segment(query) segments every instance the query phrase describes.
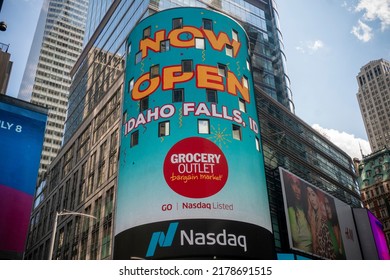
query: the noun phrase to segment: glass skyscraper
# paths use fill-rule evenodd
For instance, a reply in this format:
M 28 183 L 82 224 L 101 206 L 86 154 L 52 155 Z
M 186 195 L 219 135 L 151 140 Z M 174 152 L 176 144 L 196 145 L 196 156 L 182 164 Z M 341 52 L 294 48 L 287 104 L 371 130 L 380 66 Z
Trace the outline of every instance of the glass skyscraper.
M 218 11 L 229 15 L 244 27 L 249 37 L 249 46 L 251 53 L 251 66 L 255 88 L 256 102 L 262 140 L 273 233 L 277 252 L 289 252 L 287 230 L 285 219 L 280 178 L 277 167 L 282 167 L 296 174 L 346 203 L 353 206 L 359 206 L 359 194 L 352 161 L 346 154 L 295 116 L 288 77 L 285 71 L 285 59 L 277 10 L 275 1 L 267 0 L 204 0 L 165 0 L 157 1 L 91 0 L 83 50 L 71 71 L 72 80 L 70 92 L 63 147 L 49 168 L 37 191 L 25 256 L 29 259 L 46 259 L 56 211 L 64 209 L 93 215 L 99 219 L 93 221 L 74 216 L 64 216 L 59 220 L 54 255 L 55 259 L 112 259 L 113 221 L 115 209 L 118 156 L 119 152 L 119 133 L 122 128 L 121 104 L 124 85 L 125 60 L 129 50 L 126 41 L 130 32 L 140 20 L 161 10 L 182 6 L 201 7 Z
M 57 154 L 61 146 L 68 102 L 69 87 L 71 83 L 70 70 L 79 56 L 83 48 L 83 42 L 85 25 L 89 0 L 44 0 L 35 34 L 19 92 L 18 98 L 43 106 L 48 106 L 49 113 L 40 165 L 39 174 L 42 174 Z

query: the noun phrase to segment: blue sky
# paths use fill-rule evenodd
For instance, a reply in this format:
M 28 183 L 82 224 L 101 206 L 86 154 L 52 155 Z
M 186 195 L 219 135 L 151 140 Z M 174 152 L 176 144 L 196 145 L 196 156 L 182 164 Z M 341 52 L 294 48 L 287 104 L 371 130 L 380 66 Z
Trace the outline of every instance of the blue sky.
M 287 59 L 287 71 L 291 81 L 296 113 L 301 119 L 325 133 L 333 142 L 340 142 L 339 146 L 346 150 L 350 149 L 359 150 L 359 142 L 366 155 L 368 145 L 366 141 L 367 137 L 356 98 L 357 89 L 356 76 L 363 65 L 372 60 L 383 58 L 390 60 L 390 0 L 276 0 L 279 10 L 280 20 Z M 8 89 L 8 95 L 17 96 L 43 0 L 5 0 L 0 15 L 0 20 L 6 21 L 8 25 L 7 31 L 0 34 L 1 38 L 0 42 L 10 44 L 9 51 L 14 64 Z

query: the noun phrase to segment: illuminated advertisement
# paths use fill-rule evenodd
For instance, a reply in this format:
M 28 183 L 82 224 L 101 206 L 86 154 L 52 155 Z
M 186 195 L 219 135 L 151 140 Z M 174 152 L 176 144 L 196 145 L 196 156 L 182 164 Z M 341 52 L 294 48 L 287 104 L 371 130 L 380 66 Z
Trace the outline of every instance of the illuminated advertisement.
M 238 23 L 223 14 L 199 8 L 178 8 L 159 12 L 141 21 L 130 34 L 128 40 L 119 166 L 114 255 L 114 259 L 146 258 L 157 259 L 162 258 L 221 257 L 259 259 L 271 259 L 276 258 L 272 233 L 262 151 L 254 95 L 246 32 Z
M 356 225 L 361 245 L 361 248 L 364 259 L 371 260 L 389 260 L 390 256 L 388 247 L 382 223 L 374 216 L 372 212 L 367 209 L 363 208 L 354 208 L 353 213 L 356 221 L 357 221 Z
M 289 234 L 290 248 L 319 257 L 332 260 L 337 259 L 342 260 L 349 259 L 361 259 L 360 246 L 354 222 L 352 211 L 349 205 L 326 193 L 283 168 L 279 168 L 281 178 L 287 224 Z
M 32 105 L 10 97 L 5 96 L 1 96 L 0 101 L 0 137 L 1 141 L 0 152 L 0 255 L 5 254 L 9 256 L 19 256 L 23 253 L 33 201 L 33 197 L 35 189 L 39 166 L 47 115 L 46 109 Z

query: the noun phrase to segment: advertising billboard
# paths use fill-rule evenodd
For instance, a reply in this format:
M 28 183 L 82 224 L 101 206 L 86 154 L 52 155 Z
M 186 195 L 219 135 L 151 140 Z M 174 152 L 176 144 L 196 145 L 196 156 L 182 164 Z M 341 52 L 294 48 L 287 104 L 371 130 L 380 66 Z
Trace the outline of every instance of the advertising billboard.
M 357 229 L 361 245 L 361 247 L 364 259 L 371 260 L 389 260 L 390 256 L 388 247 L 385 235 L 383 230 L 383 226 L 379 220 L 374 216 L 372 212 L 367 209 L 361 208 L 354 208 L 353 212 L 356 222 Z
M 347 204 L 332 196 L 326 193 L 292 173 L 280 167 L 279 169 L 281 178 L 290 247 L 295 250 L 326 259 L 346 259 L 350 260 L 362 258 L 351 207 Z
M 157 13 L 141 21 L 129 35 L 123 108 L 123 121 L 119 164 L 114 259 L 147 258 L 229 257 L 234 258 L 271 259 L 275 258 L 262 151 L 254 95 L 247 38 L 245 31 L 238 23 L 223 14 L 199 8 L 176 8 Z
M 6 96 L 0 96 L 0 138 L 1 140 L 0 151 L 0 254 L 4 257 L 20 257 L 24 250 L 25 243 L 38 173 L 40 159 L 47 116 L 47 110 L 37 106 Z

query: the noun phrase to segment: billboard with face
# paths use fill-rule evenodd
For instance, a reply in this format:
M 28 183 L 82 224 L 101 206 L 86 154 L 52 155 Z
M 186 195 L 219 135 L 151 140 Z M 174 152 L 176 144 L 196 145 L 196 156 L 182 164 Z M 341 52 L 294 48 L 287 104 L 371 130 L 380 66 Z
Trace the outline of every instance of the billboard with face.
M 352 214 L 350 206 L 324 192 L 290 172 L 279 167 L 285 206 L 287 224 L 289 235 L 290 247 L 308 254 L 312 254 L 325 259 L 361 259 L 360 249 Z
M 0 137 L 1 141 L 0 150 L 0 257 L 2 253 L 13 258 L 22 256 L 24 248 L 37 178 L 40 158 L 42 148 L 47 116 L 47 110 L 6 96 L 0 96 Z
M 129 35 L 124 96 L 116 218 L 114 258 L 125 259 L 133 257 L 148 258 L 210 257 L 217 256 L 247 258 L 275 258 L 260 136 L 254 97 L 247 38 L 245 31 L 238 23 L 223 14 L 199 8 L 178 8 L 157 13 L 141 21 Z

